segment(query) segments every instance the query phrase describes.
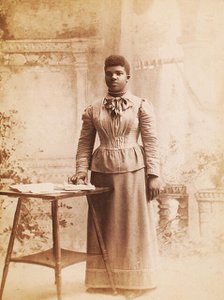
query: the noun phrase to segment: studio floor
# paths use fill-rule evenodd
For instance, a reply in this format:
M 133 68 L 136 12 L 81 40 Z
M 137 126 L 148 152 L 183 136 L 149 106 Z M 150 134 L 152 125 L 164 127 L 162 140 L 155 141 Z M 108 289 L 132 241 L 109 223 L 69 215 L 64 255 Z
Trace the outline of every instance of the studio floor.
M 194 256 L 182 258 L 161 258 L 159 270 L 158 287 L 150 292 L 135 299 L 168 300 L 224 300 L 224 253 L 219 253 L 205 256 Z M 56 300 L 56 289 L 54 283 L 54 274 L 52 269 L 40 266 L 20 263 L 11 263 L 5 288 L 2 300 Z M 62 300 L 85 300 L 112 299 L 117 300 L 126 299 L 122 295 L 94 294 L 87 293 L 84 285 L 85 263 L 78 263 L 80 264 L 70 266 L 62 270 Z M 3 260 L 1 260 L 1 265 L 0 272 L 2 272 Z

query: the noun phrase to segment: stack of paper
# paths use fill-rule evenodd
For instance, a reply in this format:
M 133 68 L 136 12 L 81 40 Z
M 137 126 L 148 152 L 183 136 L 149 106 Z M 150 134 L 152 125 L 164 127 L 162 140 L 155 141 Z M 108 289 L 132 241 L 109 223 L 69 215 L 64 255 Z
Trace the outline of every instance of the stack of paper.
M 44 194 L 49 193 L 58 193 L 68 191 L 81 191 L 94 190 L 95 186 L 91 184 L 87 184 L 85 185 L 83 184 L 77 185 L 65 183 L 63 184 L 43 183 L 33 183 L 31 184 L 22 184 L 12 185 L 9 187 L 13 190 L 24 193 Z
M 37 193 L 35 194 L 42 193 L 53 193 L 54 191 L 54 184 L 52 183 L 36 183 L 34 184 L 23 184 L 11 185 L 10 188 L 17 191 L 25 193 Z
M 67 183 L 64 183 L 64 189 L 67 191 L 77 191 L 94 190 L 95 188 L 95 186 L 89 183 L 87 184 L 80 184 L 76 185 Z

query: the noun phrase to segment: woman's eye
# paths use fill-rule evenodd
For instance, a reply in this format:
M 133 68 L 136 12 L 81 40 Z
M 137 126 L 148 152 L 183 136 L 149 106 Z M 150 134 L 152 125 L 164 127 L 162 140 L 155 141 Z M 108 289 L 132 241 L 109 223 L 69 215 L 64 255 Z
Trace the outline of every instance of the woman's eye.
M 115 76 L 122 76 L 123 74 L 123 72 L 117 72 L 113 73 L 109 72 L 107 72 L 105 73 L 106 77 L 108 77 L 109 78 Z

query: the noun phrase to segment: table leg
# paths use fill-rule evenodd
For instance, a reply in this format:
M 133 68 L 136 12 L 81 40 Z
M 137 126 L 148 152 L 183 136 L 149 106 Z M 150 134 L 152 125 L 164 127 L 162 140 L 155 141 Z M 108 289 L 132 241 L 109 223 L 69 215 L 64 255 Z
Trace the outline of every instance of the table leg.
M 58 200 L 55 200 L 51 202 L 52 216 L 52 221 L 53 241 L 53 250 L 55 262 L 55 281 L 57 289 L 57 296 L 58 300 L 59 300 L 63 299 L 61 297 L 61 250 L 59 232 L 59 225 L 58 206 Z
M 107 252 L 103 239 L 100 228 L 95 210 L 91 200 L 87 198 L 88 203 L 93 220 L 94 225 L 97 237 L 101 252 L 105 265 L 109 279 L 111 285 L 112 291 L 113 289 L 114 294 L 117 294 L 116 287 L 114 281 L 113 275 L 111 267 L 109 260 L 108 252 Z
M 10 264 L 13 249 L 14 241 L 16 236 L 17 226 L 19 221 L 20 213 L 22 202 L 22 197 L 17 199 L 19 200 L 18 201 L 14 217 L 12 229 L 11 233 L 7 250 L 6 258 L 5 259 L 5 263 L 3 271 L 1 286 L 0 291 L 0 300 L 2 299 L 3 292 L 5 285 L 9 267 L 9 262 Z

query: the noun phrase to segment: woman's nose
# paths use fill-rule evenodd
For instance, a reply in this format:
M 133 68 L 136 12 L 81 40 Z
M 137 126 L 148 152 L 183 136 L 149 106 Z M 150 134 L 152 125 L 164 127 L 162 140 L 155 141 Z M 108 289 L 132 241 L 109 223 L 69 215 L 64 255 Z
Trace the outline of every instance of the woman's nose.
M 112 74 L 112 79 L 117 79 L 117 77 L 116 73 L 114 74 Z

